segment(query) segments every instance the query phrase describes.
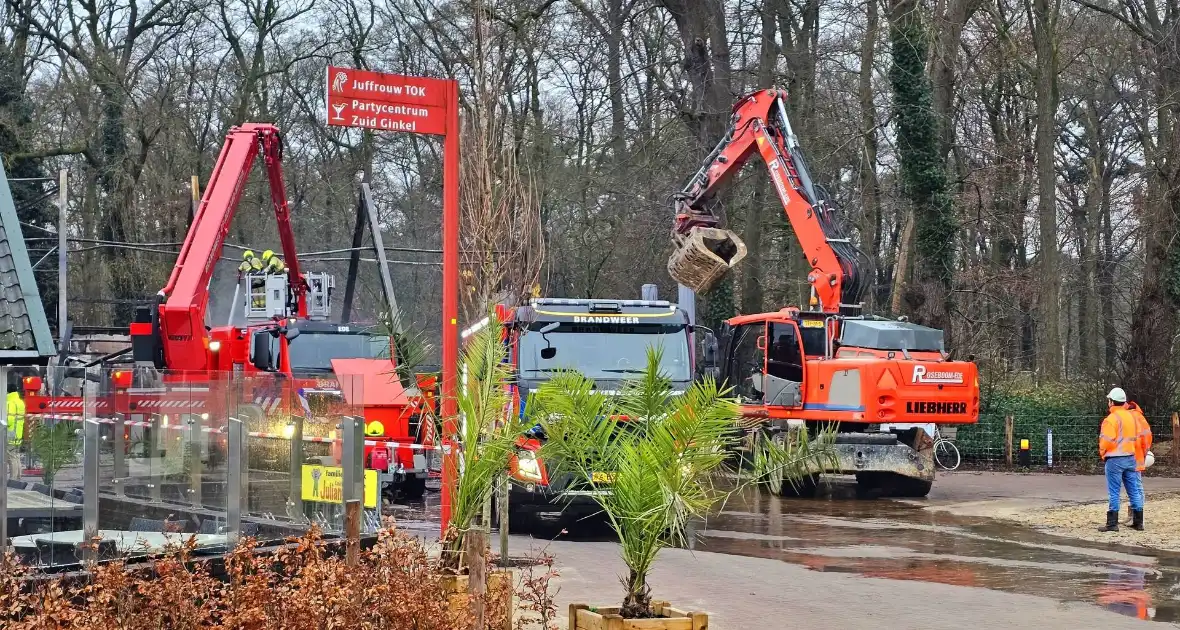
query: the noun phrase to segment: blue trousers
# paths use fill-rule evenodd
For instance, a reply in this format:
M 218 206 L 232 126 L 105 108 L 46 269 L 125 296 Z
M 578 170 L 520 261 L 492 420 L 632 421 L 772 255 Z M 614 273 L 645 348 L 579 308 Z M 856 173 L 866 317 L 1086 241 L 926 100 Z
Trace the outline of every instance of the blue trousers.
M 1109 498 L 1109 511 L 1119 511 L 1121 489 L 1124 484 L 1133 510 L 1142 510 L 1144 503 L 1144 494 L 1140 475 L 1136 469 L 1135 456 L 1113 456 L 1105 459 L 1105 474 L 1107 482 Z

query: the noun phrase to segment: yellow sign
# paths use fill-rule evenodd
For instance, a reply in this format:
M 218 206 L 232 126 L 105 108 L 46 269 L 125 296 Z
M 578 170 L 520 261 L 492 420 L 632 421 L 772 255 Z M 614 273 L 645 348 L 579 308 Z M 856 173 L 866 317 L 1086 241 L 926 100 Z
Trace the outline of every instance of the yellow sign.
M 805 319 L 801 321 L 802 327 L 807 328 L 825 328 L 825 323 L 823 320 L 811 319 Z
M 306 501 L 337 503 L 342 503 L 343 470 L 339 467 L 332 467 L 304 464 L 302 468 L 302 499 Z M 363 505 L 367 508 L 378 508 L 378 474 L 376 470 L 366 469 L 364 473 L 364 490 Z
M 614 483 L 615 479 L 615 473 L 593 472 L 592 475 L 592 483 L 597 484 L 606 484 L 608 485 Z

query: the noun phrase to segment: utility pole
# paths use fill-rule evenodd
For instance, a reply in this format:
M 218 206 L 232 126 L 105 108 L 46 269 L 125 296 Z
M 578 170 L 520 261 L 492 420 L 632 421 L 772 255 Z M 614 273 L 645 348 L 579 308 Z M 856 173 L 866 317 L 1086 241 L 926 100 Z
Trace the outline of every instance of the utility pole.
M 65 168 L 59 171 L 58 195 L 59 199 L 58 248 L 58 317 L 57 324 L 59 340 L 59 352 L 65 352 L 67 315 L 67 230 L 68 172 Z

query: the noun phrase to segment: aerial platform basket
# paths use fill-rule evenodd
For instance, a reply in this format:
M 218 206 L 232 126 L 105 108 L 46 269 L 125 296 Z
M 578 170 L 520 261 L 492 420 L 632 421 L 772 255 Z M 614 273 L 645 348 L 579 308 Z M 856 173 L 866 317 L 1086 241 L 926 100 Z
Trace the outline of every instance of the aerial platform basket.
M 676 249 L 668 261 L 668 270 L 673 279 L 699 293 L 708 291 L 733 267 L 746 256 L 747 249 L 743 241 L 733 232 L 718 228 L 696 226 L 686 235 L 676 237 Z

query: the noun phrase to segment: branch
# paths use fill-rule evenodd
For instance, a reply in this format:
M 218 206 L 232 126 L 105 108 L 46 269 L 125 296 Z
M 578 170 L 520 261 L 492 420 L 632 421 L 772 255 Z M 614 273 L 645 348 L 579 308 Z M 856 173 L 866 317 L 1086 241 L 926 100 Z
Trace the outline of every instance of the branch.
M 1158 38 L 1146 31 L 1142 26 L 1131 21 L 1124 16 L 1112 9 L 1095 4 L 1087 0 L 1072 0 L 1085 7 L 1111 17 L 1122 23 L 1143 39 L 1154 44 L 1160 44 Z
M 39 151 L 29 151 L 11 154 L 5 156 L 6 160 L 12 161 L 26 159 L 30 160 L 61 156 L 84 154 L 88 149 L 88 144 L 82 142 L 81 144 L 62 146 L 44 149 Z

